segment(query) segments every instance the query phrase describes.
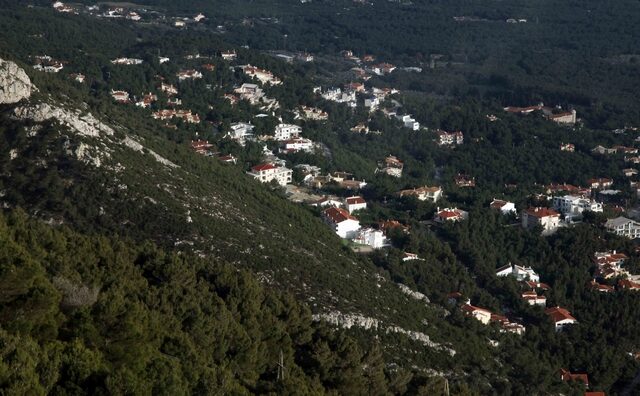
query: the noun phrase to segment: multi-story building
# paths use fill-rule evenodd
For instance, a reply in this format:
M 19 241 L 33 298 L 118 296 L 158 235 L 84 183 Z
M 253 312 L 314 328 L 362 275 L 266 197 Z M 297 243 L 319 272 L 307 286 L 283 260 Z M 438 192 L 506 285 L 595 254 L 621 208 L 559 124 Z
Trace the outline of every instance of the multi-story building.
M 359 196 L 354 196 L 346 198 L 345 199 L 345 205 L 349 213 L 352 213 L 356 211 L 365 209 L 367 208 L 367 204 L 365 200 L 361 197 Z
M 559 213 L 552 209 L 541 207 L 536 207 L 534 208 L 529 208 L 522 212 L 522 225 L 524 228 L 531 229 L 539 225 L 543 227 L 543 234 L 551 233 L 559 227 L 560 217 Z
M 274 138 L 279 141 L 284 141 L 300 137 L 302 130 L 300 126 L 292 124 L 282 124 L 277 125 L 275 129 Z
M 314 143 L 310 139 L 298 138 L 293 138 L 284 142 L 283 147 L 279 150 L 284 153 L 293 153 L 301 151 L 308 152 L 313 152 Z
M 239 122 L 230 125 L 230 130 L 225 136 L 229 138 L 237 141 L 244 145 L 244 142 L 253 138 L 253 134 L 254 126 L 249 123 Z
M 361 244 L 370 246 L 374 249 L 379 249 L 388 245 L 387 239 L 382 231 L 370 228 L 359 229 L 356 236 L 353 240 L 353 242 Z
M 584 211 L 601 212 L 603 211 L 603 204 L 590 199 L 582 197 L 569 195 L 555 197 L 553 199 L 553 208 L 565 215 L 565 220 L 570 221 L 581 218 Z
M 420 123 L 415 120 L 412 116 L 408 115 L 396 115 L 396 118 L 402 122 L 404 127 L 407 128 L 411 129 L 415 131 L 420 129 Z
M 441 130 L 437 130 L 438 140 L 439 138 L 438 144 L 441 146 L 446 146 L 459 145 L 463 144 L 464 140 L 464 136 L 461 131 L 451 132 Z
M 331 207 L 322 211 L 322 216 L 325 222 L 331 226 L 338 236 L 342 238 L 353 238 L 357 236 L 357 233 L 360 228 L 360 224 L 358 219 L 350 215 L 348 211 L 344 209 L 335 207 Z
M 285 167 L 280 166 L 276 166 L 272 164 L 263 164 L 252 167 L 250 172 L 248 174 L 263 183 L 267 183 L 275 180 L 279 184 L 283 186 L 287 184 L 292 182 L 292 170 Z
M 550 318 L 554 324 L 556 331 L 560 331 L 566 326 L 575 324 L 578 321 L 571 314 L 568 310 L 560 307 L 553 307 L 545 310 L 545 314 L 547 314 Z
M 632 239 L 640 238 L 640 223 L 625 217 L 620 216 L 616 218 L 608 220 L 605 224 L 605 228 L 609 231 L 621 236 L 623 236 Z
M 535 282 L 539 282 L 540 278 L 538 274 L 530 267 L 524 267 L 510 263 L 496 270 L 496 276 L 500 277 L 511 276 L 515 277 L 519 281 L 529 280 Z

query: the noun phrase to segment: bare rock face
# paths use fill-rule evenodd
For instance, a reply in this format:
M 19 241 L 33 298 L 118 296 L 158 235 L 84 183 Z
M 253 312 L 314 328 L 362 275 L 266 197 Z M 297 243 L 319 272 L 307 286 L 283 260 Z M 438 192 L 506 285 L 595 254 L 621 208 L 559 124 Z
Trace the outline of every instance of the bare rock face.
M 70 110 L 45 103 L 38 103 L 40 104 L 19 107 L 14 110 L 14 115 L 19 119 L 31 119 L 37 122 L 42 122 L 47 120 L 54 119 L 66 126 L 79 135 L 89 137 L 111 136 L 115 133 L 112 128 L 101 122 L 90 113 L 83 114 L 78 110 Z
M 26 73 L 19 66 L 12 62 L 0 59 L 0 104 L 9 104 L 16 103 L 24 99 L 28 99 L 34 89 L 34 87 Z

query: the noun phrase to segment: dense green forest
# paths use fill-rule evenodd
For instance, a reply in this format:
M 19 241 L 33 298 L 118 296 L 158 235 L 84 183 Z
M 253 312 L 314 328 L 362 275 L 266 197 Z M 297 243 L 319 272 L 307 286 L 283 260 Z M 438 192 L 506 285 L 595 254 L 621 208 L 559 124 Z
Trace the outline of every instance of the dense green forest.
M 76 234 L 67 228 L 54 229 L 29 219 L 22 211 L 12 211 L 0 217 L 0 286 L 0 315 L 2 326 L 0 333 L 0 388 L 4 394 L 19 395 L 54 394 L 249 394 L 253 393 L 292 394 L 384 394 L 389 393 L 432 394 L 424 380 L 401 371 L 389 372 L 385 369 L 378 343 L 362 350 L 352 338 L 312 322 L 310 311 L 296 302 L 292 297 L 263 288 L 250 274 L 211 260 L 204 260 L 188 254 L 167 253 L 150 243 L 137 245 L 128 240 Z

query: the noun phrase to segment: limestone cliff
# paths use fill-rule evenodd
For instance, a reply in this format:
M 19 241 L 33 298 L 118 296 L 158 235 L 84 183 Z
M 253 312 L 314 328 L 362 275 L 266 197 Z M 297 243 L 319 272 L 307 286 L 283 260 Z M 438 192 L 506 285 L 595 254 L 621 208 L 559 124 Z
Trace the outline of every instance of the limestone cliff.
M 24 99 L 29 98 L 34 88 L 29 78 L 23 69 L 22 69 L 16 64 L 12 62 L 0 59 L 0 104 L 9 104 L 16 103 Z

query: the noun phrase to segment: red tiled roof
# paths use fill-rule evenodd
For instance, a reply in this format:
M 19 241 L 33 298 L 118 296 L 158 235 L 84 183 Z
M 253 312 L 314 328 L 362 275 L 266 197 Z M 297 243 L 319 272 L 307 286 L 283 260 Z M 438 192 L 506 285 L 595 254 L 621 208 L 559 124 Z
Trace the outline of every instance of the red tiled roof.
M 493 313 L 491 315 L 491 322 L 496 322 L 507 323 L 509 322 L 507 317 L 505 316 Z
M 588 375 L 584 373 L 572 373 L 565 369 L 561 369 L 560 371 L 561 375 L 561 379 L 564 381 L 579 381 L 583 382 L 588 387 L 589 383 Z
M 275 169 L 278 168 L 272 164 L 261 164 L 250 168 L 253 170 L 251 171 L 258 172 L 266 170 Z
M 496 209 L 500 209 L 507 204 L 507 201 L 495 199 L 491 202 L 490 206 L 491 208 Z
M 541 207 L 537 207 L 535 208 L 530 208 L 526 210 L 526 213 L 531 216 L 539 218 L 547 217 L 552 216 L 559 216 L 559 213 L 552 209 L 548 208 Z
M 550 288 L 550 286 L 544 283 L 537 282 L 531 281 L 526 281 L 526 283 L 529 287 L 533 289 L 538 288 L 544 290 L 549 290 Z
M 590 281 L 589 287 L 593 290 L 599 291 L 602 292 L 611 292 L 615 289 L 611 286 L 603 284 L 594 281 Z
M 572 320 L 576 321 L 576 319 L 571 315 L 569 311 L 563 308 L 557 307 L 552 307 L 554 308 L 549 308 L 545 310 L 545 314 L 549 315 L 552 320 L 557 323 L 558 322 L 565 320 Z
M 343 222 L 347 220 L 358 220 L 349 214 L 349 212 L 342 208 L 331 207 L 323 211 L 324 216 L 328 218 L 332 222 L 337 224 Z
M 489 310 L 482 308 L 476 307 L 467 303 L 460 308 L 464 311 L 468 313 L 472 313 L 477 311 L 482 312 L 493 315 Z
M 618 282 L 618 287 L 624 290 L 640 290 L 640 283 L 634 282 L 627 279 L 623 279 Z
M 384 220 L 386 221 L 381 221 L 379 224 L 379 228 L 382 230 L 392 229 L 395 228 L 399 228 L 406 229 L 406 227 L 396 220 Z
M 366 202 L 362 197 L 358 196 L 352 196 L 354 197 L 350 197 L 346 198 L 346 203 L 349 205 L 362 204 L 366 204 Z

